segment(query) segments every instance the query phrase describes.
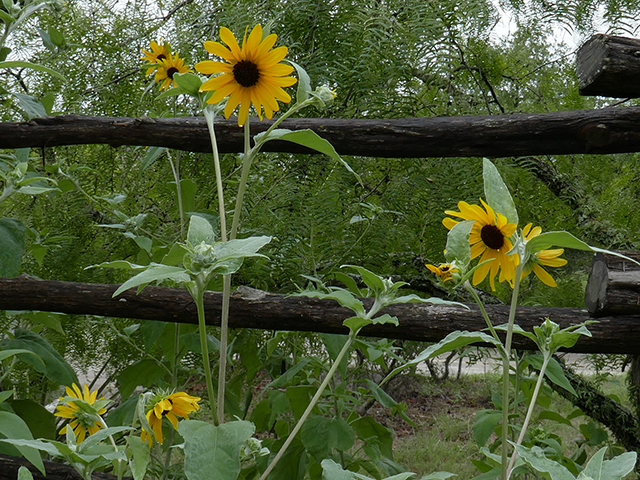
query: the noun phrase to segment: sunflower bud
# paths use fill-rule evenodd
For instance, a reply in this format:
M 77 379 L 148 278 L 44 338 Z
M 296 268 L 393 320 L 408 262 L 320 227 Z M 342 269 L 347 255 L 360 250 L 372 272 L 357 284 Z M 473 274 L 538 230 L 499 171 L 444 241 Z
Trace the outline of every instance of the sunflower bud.
M 331 105 L 333 101 L 337 96 L 335 91 L 326 86 L 321 86 L 316 88 L 316 90 L 309 93 L 315 98 L 313 104 L 319 108 L 325 108 Z

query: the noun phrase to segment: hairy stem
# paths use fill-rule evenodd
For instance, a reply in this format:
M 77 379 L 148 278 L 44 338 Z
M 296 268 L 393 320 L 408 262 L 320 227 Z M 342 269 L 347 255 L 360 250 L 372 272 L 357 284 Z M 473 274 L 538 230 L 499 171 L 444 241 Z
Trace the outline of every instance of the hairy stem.
M 345 343 L 311 401 L 285 442 L 267 468 L 263 473 L 259 480 L 265 480 L 266 478 L 282 457 L 300 430 L 313 409 L 317 404 L 325 389 L 333 377 L 344 357 L 350 350 L 357 336 L 358 331 L 351 331 L 347 342 Z
M 198 318 L 199 335 L 203 361 L 203 365 L 207 387 L 208 396 L 209 398 L 210 406 L 215 426 L 219 425 L 218 418 L 216 414 L 215 402 L 215 398 L 209 360 L 208 346 L 206 329 L 204 303 L 204 297 L 205 285 L 198 279 L 196 279 L 196 286 L 191 293 L 196 303 Z
M 509 386 L 510 364 L 510 358 L 512 341 L 520 282 L 523 270 L 524 262 L 521 260 L 516 269 L 508 322 L 505 345 L 505 351 L 503 357 L 503 373 L 502 384 L 503 388 L 502 395 L 502 453 L 501 476 L 502 480 L 507 480 L 508 476 L 508 461 L 509 407 Z
M 516 445 L 520 445 L 523 440 L 534 410 L 539 392 L 543 382 L 544 382 L 544 377 L 548 364 L 552 357 L 550 353 L 545 353 L 543 361 L 530 403 L 522 427 L 520 434 L 516 442 Z M 509 475 L 514 465 L 517 455 L 517 450 L 513 451 L 507 470 L 507 475 Z

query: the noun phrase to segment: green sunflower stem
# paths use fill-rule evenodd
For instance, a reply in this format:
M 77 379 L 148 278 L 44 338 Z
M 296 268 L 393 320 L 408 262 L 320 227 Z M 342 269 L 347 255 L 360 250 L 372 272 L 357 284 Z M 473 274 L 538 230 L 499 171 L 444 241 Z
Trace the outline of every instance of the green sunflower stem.
M 523 441 L 530 421 L 534 411 L 539 393 L 544 379 L 545 373 L 552 356 L 550 353 L 545 353 L 544 356 L 543 361 L 530 403 L 522 427 L 520 434 L 516 442 L 517 445 L 521 445 Z M 507 470 L 507 475 L 509 476 L 517 458 L 517 451 L 513 451 Z
M 204 296 L 205 286 L 203 282 L 197 278 L 195 287 L 191 293 L 196 303 L 198 318 L 199 335 L 203 360 L 203 365 L 211 411 L 215 426 L 219 425 L 218 418 L 216 414 L 214 389 L 213 388 L 213 380 L 211 375 L 206 328 L 204 304 Z
M 225 398 L 226 376 L 227 356 L 228 334 L 228 326 L 229 310 L 231 283 L 231 275 L 223 275 L 223 296 L 221 318 L 220 343 L 218 386 L 218 405 L 217 416 L 219 424 L 224 423 L 224 408 Z
M 244 125 L 244 151 L 241 176 L 236 199 L 236 203 L 233 217 L 230 238 L 235 239 L 237 235 L 244 197 L 246 190 L 250 168 L 253 162 L 254 152 L 251 148 L 250 143 L 250 119 L 248 117 Z
M 463 283 L 464 287 L 472 296 L 480 309 L 484 319 L 490 332 L 495 339 L 501 342 L 501 340 L 498 335 L 490 319 L 482 301 L 478 295 L 474 287 L 467 280 Z M 504 351 L 500 349 L 500 354 L 503 359 L 504 357 Z
M 502 451 L 501 474 L 502 480 L 508 480 L 508 461 L 509 455 L 508 450 L 509 446 L 508 442 L 509 428 L 509 389 L 510 367 L 510 360 L 513 332 L 521 277 L 523 272 L 524 263 L 521 259 L 516 269 L 509 315 L 505 344 L 505 350 L 503 358 L 502 399 Z
M 214 121 L 215 115 L 208 107 L 203 109 L 206 120 L 211 140 L 214 163 L 214 167 L 216 176 L 216 183 L 218 198 L 218 206 L 220 221 L 220 227 L 221 241 L 227 242 L 226 213 L 224 199 L 224 191 L 222 181 L 222 176 L 215 132 L 214 127 Z
M 317 391 L 285 442 L 267 468 L 260 477 L 259 480 L 265 480 L 282 457 L 290 445 L 293 441 L 322 395 L 327 386 L 333 377 L 344 357 L 351 349 L 359 331 L 351 331 L 347 342 L 345 343 Z

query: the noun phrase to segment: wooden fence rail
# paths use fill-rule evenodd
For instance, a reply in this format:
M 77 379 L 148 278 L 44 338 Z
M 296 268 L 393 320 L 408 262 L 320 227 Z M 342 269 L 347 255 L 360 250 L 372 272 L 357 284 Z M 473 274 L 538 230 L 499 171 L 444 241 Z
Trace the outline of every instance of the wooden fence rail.
M 197 324 L 196 306 L 186 289 L 147 286 L 138 296 L 134 288 L 113 299 L 112 295 L 119 285 L 91 284 L 41 280 L 23 275 L 13 279 L 0 279 L 0 310 L 36 310 L 74 314 L 83 314 Z M 321 300 L 307 297 L 272 294 L 258 290 L 242 287 L 232 295 L 229 324 L 231 328 L 253 328 L 269 330 L 307 331 L 348 334 L 341 322 L 352 314 L 333 300 Z M 374 325 L 364 328 L 361 335 L 436 343 L 454 330 L 478 331 L 486 327 L 478 308 L 472 304 L 469 308 L 423 304 L 405 304 L 388 307 L 385 312 L 399 318 L 399 325 Z M 585 353 L 637 353 L 640 342 L 640 316 L 605 316 L 589 327 L 594 337 L 582 337 L 571 351 Z M 591 320 L 587 310 L 576 308 L 532 307 L 518 307 L 517 320 L 520 326 L 528 331 L 539 324 L 547 317 L 564 327 Z M 207 320 L 210 325 L 219 325 L 222 297 L 220 292 L 207 292 L 204 297 Z M 495 325 L 508 323 L 508 306 L 486 305 L 487 310 Z M 532 349 L 534 344 L 516 335 L 513 348 Z
M 482 156 L 493 157 L 556 154 L 602 154 L 640 151 L 640 106 L 603 109 L 525 114 L 391 119 L 339 119 L 307 118 L 287 119 L 280 126 L 292 130 L 311 129 L 332 143 L 338 154 L 398 158 L 453 157 Z M 60 115 L 16 123 L 10 122 L 0 123 L 0 149 L 87 144 L 107 144 L 115 147 L 124 145 L 141 146 L 157 146 L 197 152 L 211 152 L 210 141 L 204 117 L 153 118 L 97 117 L 70 115 Z M 219 150 L 223 153 L 240 152 L 243 148 L 243 129 L 238 127 L 236 119 L 219 118 L 216 123 Z M 272 141 L 265 145 L 265 151 L 309 153 L 294 143 Z M 273 123 L 267 120 L 260 122 L 251 122 L 252 135 L 264 131 Z

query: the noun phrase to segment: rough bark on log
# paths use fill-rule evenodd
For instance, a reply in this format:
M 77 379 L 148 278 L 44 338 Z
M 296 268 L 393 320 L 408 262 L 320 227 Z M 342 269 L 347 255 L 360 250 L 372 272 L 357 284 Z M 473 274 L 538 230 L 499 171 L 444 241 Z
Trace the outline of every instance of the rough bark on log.
M 590 314 L 595 317 L 614 315 L 640 315 L 640 265 L 616 256 L 598 253 L 593 257 L 592 268 L 588 280 L 585 295 L 585 303 Z M 640 262 L 640 252 L 634 251 L 621 251 L 621 253 L 635 260 Z
M 44 461 L 46 476 L 43 476 L 38 469 L 27 460 L 20 457 L 16 457 L 0 454 L 0 480 L 16 480 L 19 468 L 23 466 L 27 467 L 33 475 L 34 480 L 82 480 L 82 477 L 74 470 L 72 466 L 48 461 Z M 106 473 L 92 472 L 92 478 L 98 480 L 116 480 L 117 476 Z M 126 480 L 131 480 L 131 477 L 125 477 Z
M 40 280 L 23 276 L 13 279 L 0 279 L 0 310 L 37 310 L 76 314 L 83 314 L 197 324 L 196 306 L 185 289 L 147 286 L 138 296 L 132 289 L 113 299 L 112 295 L 119 285 L 107 285 Z M 231 296 L 229 325 L 233 328 L 253 328 L 267 330 L 308 331 L 345 334 L 349 331 L 341 323 L 352 313 L 332 300 L 322 300 L 306 297 L 279 295 L 242 287 Z M 388 307 L 384 312 L 397 317 L 399 326 L 389 324 L 367 326 L 361 333 L 366 336 L 436 342 L 455 330 L 479 331 L 487 327 L 476 305 L 470 305 L 468 310 L 462 307 L 421 304 L 403 304 Z M 602 317 L 599 322 L 588 327 L 594 337 L 582 337 L 570 351 L 586 353 L 638 353 L 640 349 L 640 317 Z M 517 311 L 517 321 L 522 328 L 529 331 L 548 317 L 563 328 L 590 320 L 587 310 L 576 308 L 546 308 L 521 306 Z M 222 294 L 218 292 L 207 292 L 204 297 L 208 324 L 219 326 Z M 486 308 L 495 325 L 508 323 L 508 306 L 487 305 Z M 533 349 L 533 344 L 523 337 L 515 335 L 514 348 Z
M 599 34 L 590 39 L 577 51 L 576 68 L 579 85 L 579 91 L 581 95 L 602 96 L 622 98 L 635 98 L 640 97 L 640 40 L 636 39 Z
M 583 110 L 529 114 L 391 119 L 289 119 L 282 122 L 280 127 L 294 130 L 311 129 L 330 142 L 339 154 L 380 157 L 405 158 L 484 156 L 492 157 L 549 154 L 619 153 L 640 151 L 640 107 L 622 107 L 597 110 Z M 205 120 L 201 117 L 156 118 L 100 117 L 63 115 L 51 117 L 38 118 L 18 123 L 0 123 L 0 148 L 46 147 L 83 144 L 106 144 L 116 147 L 124 145 L 155 146 L 198 152 L 211 152 L 211 145 Z M 238 127 L 235 119 L 216 119 L 216 127 L 219 151 L 223 153 L 241 152 L 243 148 L 243 129 Z M 304 148 L 291 142 L 273 141 L 265 144 L 264 151 L 310 153 Z M 266 120 L 251 122 L 252 135 L 265 131 L 273 122 Z

